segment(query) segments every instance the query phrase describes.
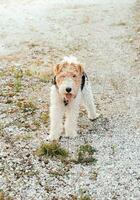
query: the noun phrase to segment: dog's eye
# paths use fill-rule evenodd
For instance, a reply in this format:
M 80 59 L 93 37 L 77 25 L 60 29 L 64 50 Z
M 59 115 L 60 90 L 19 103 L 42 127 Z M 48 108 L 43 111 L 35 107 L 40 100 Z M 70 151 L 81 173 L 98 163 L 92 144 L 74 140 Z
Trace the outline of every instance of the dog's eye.
M 73 75 L 73 78 L 76 78 L 76 75 Z

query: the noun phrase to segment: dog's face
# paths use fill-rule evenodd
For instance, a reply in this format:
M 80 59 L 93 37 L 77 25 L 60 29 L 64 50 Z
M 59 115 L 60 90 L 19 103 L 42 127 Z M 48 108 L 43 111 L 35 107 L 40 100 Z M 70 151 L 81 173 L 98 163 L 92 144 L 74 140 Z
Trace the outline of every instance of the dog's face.
M 65 63 L 59 64 L 54 67 L 54 74 L 56 77 L 56 84 L 58 88 L 58 91 L 62 98 L 69 102 L 74 98 L 75 98 L 81 85 L 81 78 L 83 74 L 83 68 L 81 64 L 67 63 L 66 61 Z

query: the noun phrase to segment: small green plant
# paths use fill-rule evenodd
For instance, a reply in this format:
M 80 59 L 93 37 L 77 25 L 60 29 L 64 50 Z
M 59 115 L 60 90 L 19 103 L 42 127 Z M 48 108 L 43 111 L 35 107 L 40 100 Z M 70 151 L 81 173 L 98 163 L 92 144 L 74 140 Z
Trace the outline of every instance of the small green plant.
M 13 70 L 14 76 L 16 79 L 21 79 L 23 76 L 23 71 L 20 69 L 16 69 L 16 68 Z
M 69 154 L 67 150 L 61 147 L 59 143 L 55 142 L 51 142 L 53 143 L 42 144 L 41 146 L 37 151 L 37 155 L 40 156 L 54 157 L 62 159 L 68 157 Z
M 21 80 L 23 76 L 23 71 L 21 69 L 17 69 L 17 68 L 13 66 L 10 70 L 13 75 L 14 75 L 15 81 L 14 79 L 14 84 L 13 84 L 15 92 L 20 92 L 22 85 Z
M 35 120 L 33 123 L 33 125 L 37 126 L 36 127 L 36 128 L 40 128 L 40 121 L 39 120 Z
M 41 121 L 46 124 L 48 121 L 49 117 L 48 113 L 44 112 L 42 112 L 40 116 Z
M 15 92 L 20 92 L 22 84 L 21 82 L 21 78 L 16 78 L 14 82 L 14 88 Z
M 41 74 L 39 77 L 40 81 L 46 83 L 50 81 L 51 80 L 51 76 L 47 74 Z
M 20 99 L 17 103 L 17 105 L 22 111 L 23 112 L 31 112 L 29 113 L 34 114 L 37 108 L 35 104 L 35 102 L 34 104 L 31 100 L 27 100 L 23 99 L 21 101 Z
M 88 144 L 83 144 L 85 145 L 81 145 L 77 151 L 78 154 L 77 163 L 83 163 L 87 164 L 91 163 L 92 164 L 97 162 L 96 158 L 93 157 L 93 155 L 96 151 L 96 149 L 90 145 Z
M 91 155 L 93 155 L 96 151 L 96 149 L 89 144 L 83 144 L 85 145 L 81 145 L 79 149 L 79 152 L 86 153 L 86 152 L 90 154 Z
M 33 75 L 31 71 L 28 69 L 27 68 L 24 72 L 25 75 L 28 76 L 32 76 Z

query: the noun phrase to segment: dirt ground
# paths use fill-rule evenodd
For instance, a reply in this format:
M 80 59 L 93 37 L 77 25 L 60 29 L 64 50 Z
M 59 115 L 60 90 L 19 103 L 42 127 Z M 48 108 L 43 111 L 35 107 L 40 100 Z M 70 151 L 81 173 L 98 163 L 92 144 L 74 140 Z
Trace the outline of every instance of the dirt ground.
M 83 0 L 82 2 L 78 0 L 49 0 L 0 0 L 0 119 L 0 200 L 74 200 L 140 200 L 140 2 L 133 0 Z M 101 114 L 100 118 L 93 122 L 88 120 L 85 110 L 81 107 L 78 125 L 79 125 L 78 137 L 75 139 L 68 139 L 63 137 L 60 141 L 61 146 L 69 151 L 70 156 L 68 162 L 63 162 L 57 158 L 40 157 L 35 153 L 41 144 L 45 142 L 49 131 L 49 90 L 51 85 L 52 73 L 52 67 L 66 55 L 74 55 L 83 63 L 91 80 L 94 95 L 96 102 L 97 108 Z M 84 144 L 88 144 L 96 149 L 94 156 L 98 162 L 95 163 L 75 163 L 70 161 L 77 157 L 77 149 Z

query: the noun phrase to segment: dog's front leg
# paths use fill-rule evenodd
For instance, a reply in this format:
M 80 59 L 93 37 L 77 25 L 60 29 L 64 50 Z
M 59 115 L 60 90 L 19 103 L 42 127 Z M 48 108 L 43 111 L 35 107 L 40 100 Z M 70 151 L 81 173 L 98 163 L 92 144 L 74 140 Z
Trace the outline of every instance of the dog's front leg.
M 52 86 L 51 91 L 51 98 L 50 115 L 50 131 L 49 140 L 58 140 L 60 136 L 62 131 L 62 127 L 64 112 L 64 108 L 63 101 L 62 103 L 57 93 L 56 88 L 53 88 L 56 86 Z
M 70 103 L 72 104 L 68 106 L 66 112 L 65 127 L 65 133 L 66 137 L 71 137 L 73 138 L 77 136 L 77 121 L 79 113 L 79 107 L 80 101 L 80 97 L 77 96 L 75 100 L 74 98 L 74 102 Z
M 88 113 L 88 118 L 92 120 L 93 120 L 99 117 L 99 115 L 96 111 L 96 107 L 94 103 L 94 100 L 91 87 L 90 83 L 88 83 L 90 82 L 86 83 L 83 89 L 82 94 L 84 104 Z

